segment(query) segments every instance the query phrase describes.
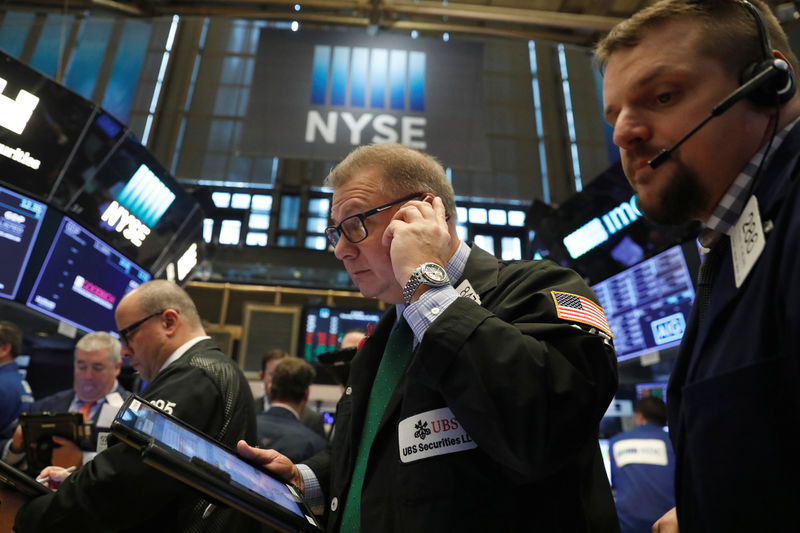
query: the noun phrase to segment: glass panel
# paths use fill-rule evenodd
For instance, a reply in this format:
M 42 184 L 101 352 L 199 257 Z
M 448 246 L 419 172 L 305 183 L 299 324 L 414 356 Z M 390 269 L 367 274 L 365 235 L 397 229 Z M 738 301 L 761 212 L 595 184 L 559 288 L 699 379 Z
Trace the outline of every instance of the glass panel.
M 220 227 L 219 244 L 224 245 L 226 244 L 231 245 L 236 245 L 240 242 L 241 221 L 237 220 L 223 220 Z
M 475 244 L 486 251 L 494 255 L 494 239 L 492 236 L 482 235 L 476 235 L 474 239 Z
M 479 224 L 486 224 L 488 220 L 487 211 L 485 208 L 476 208 L 472 207 L 474 208 L 469 208 L 469 222 Z
M 64 84 L 68 87 L 87 99 L 91 99 L 103 58 L 107 50 L 113 26 L 113 19 L 108 18 L 90 17 L 85 22 L 68 67 Z
M 501 259 L 506 260 L 518 260 L 522 258 L 521 249 L 521 240 L 517 237 L 502 237 L 501 242 Z
M 467 241 L 468 239 L 468 232 L 466 226 L 462 225 L 457 225 L 456 227 L 457 233 L 459 237 L 462 241 Z
M 316 215 L 327 218 L 329 210 L 330 202 L 329 198 L 314 198 L 309 201 L 309 213 L 312 215 Z
M 231 194 L 227 192 L 216 191 L 218 192 L 212 192 L 211 198 L 216 208 L 227 208 L 230 206 Z
M 251 211 L 268 212 L 271 210 L 272 202 L 272 197 L 267 195 L 252 195 Z
M 212 239 L 213 230 L 214 224 L 214 220 L 207 218 L 203 220 L 203 238 L 206 243 L 210 243 Z
M 468 218 L 468 212 L 466 208 L 464 207 L 457 207 L 456 210 L 457 214 L 457 218 L 460 222 L 465 223 L 467 222 Z
M 311 249 L 321 250 L 325 250 L 328 243 L 326 237 L 306 237 L 305 242 L 305 247 Z
M 49 76 L 55 78 L 57 71 L 59 56 L 59 51 L 62 41 L 69 33 L 74 17 L 51 13 L 47 15 L 45 22 L 34 52 L 31 62 L 31 66 Z M 135 79 L 133 83 L 135 86 Z
M 279 228 L 283 230 L 293 230 L 297 229 L 299 216 L 300 204 L 300 200 L 299 196 L 289 195 L 284 195 L 281 199 L 281 203 L 279 219 Z
M 258 214 L 252 213 L 249 218 L 249 222 L 248 226 L 252 229 L 258 229 L 265 230 L 269 228 L 269 214 Z
M 251 195 L 244 193 L 233 193 L 231 200 L 231 207 L 238 209 L 248 209 L 250 206 L 250 201 Z
M 524 211 L 512 210 L 508 212 L 508 225 L 520 227 L 524 226 L 526 217 Z
M 35 14 L 31 12 L 22 13 L 5 11 L 0 29 L 0 49 L 12 56 L 17 57 L 21 54 L 26 38 L 31 28 Z
M 488 219 L 490 224 L 497 225 L 507 225 L 507 215 L 505 210 L 497 209 L 490 209 L 488 213 Z
M 294 247 L 296 244 L 296 237 L 292 236 L 284 235 L 280 235 L 278 238 L 278 246 L 285 247 Z
M 266 246 L 268 237 L 266 233 L 248 232 L 246 238 L 246 245 L 251 246 Z
M 308 217 L 307 222 L 306 229 L 307 233 L 324 233 L 326 227 L 328 219 L 319 217 Z
M 126 20 L 115 60 L 103 100 L 102 106 L 122 122 L 127 122 L 130 112 L 133 99 L 151 32 L 151 25 L 147 22 L 131 20 Z

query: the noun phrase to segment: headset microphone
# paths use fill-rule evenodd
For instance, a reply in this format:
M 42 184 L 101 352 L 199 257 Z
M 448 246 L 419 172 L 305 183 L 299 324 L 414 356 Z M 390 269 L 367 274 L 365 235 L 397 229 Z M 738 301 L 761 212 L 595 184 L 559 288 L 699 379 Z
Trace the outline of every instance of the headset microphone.
M 654 169 L 661 165 L 669 159 L 674 151 L 712 119 L 724 113 L 737 102 L 750 94 L 760 87 L 771 81 L 780 74 L 786 75 L 789 71 L 789 67 L 787 63 L 780 59 L 773 59 L 766 68 L 756 75 L 751 78 L 714 107 L 708 116 L 707 116 L 669 149 L 664 149 L 652 159 L 648 161 L 648 165 Z

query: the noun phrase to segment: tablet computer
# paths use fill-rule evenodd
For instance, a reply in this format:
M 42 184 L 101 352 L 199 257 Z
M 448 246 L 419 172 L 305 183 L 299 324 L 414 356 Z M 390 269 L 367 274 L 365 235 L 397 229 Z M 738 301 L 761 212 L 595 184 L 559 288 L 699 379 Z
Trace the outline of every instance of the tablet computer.
M 127 444 L 140 450 L 144 462 L 201 491 L 215 500 L 224 503 L 282 531 L 321 531 L 321 527 L 303 500 L 298 489 L 256 465 L 251 464 L 239 457 L 233 449 L 201 433 L 149 403 L 139 396 L 131 395 L 122 406 L 111 426 L 111 433 Z
M 53 436 L 60 436 L 70 440 L 83 449 L 87 446 L 91 439 L 91 426 L 84 423 L 82 413 L 55 413 L 45 412 L 43 413 L 24 413 L 19 416 L 19 420 L 22 430 L 28 471 L 37 473 L 46 467 L 52 465 Z
M 52 490 L 15 467 L 1 460 L 0 461 L 0 483 L 28 497 L 35 497 L 52 492 Z

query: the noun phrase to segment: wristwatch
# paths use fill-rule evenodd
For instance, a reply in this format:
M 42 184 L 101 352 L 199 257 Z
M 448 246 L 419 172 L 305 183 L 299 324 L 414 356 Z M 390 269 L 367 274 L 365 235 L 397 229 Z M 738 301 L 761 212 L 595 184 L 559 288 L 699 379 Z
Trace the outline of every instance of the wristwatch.
M 433 287 L 445 286 L 450 284 L 450 280 L 445 269 L 437 263 L 427 262 L 422 264 L 414 270 L 410 278 L 403 289 L 403 298 L 407 306 L 417 289 L 421 284 L 427 285 Z

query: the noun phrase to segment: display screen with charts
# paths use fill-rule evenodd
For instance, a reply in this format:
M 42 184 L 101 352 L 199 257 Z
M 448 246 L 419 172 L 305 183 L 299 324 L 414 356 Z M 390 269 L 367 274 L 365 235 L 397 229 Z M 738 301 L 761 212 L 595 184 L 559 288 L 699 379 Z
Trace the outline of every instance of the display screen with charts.
M 138 396 L 134 395 L 128 398 L 112 424 L 111 431 L 117 438 L 141 451 L 144 462 L 230 506 L 280 530 L 287 531 L 321 531 L 320 526 L 302 499 L 297 488 L 279 479 L 238 457 L 234 451 L 208 437 L 201 434 Z

